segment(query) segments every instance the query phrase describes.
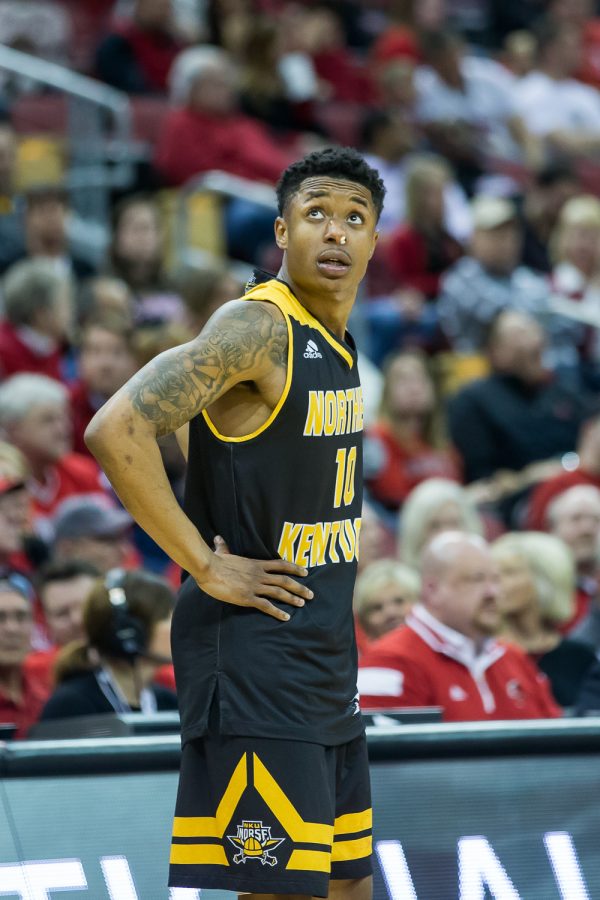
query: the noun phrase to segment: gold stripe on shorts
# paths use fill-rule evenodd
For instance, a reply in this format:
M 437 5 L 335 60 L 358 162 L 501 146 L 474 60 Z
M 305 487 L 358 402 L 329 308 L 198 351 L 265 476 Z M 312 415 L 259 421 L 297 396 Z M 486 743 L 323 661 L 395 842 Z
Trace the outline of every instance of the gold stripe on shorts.
M 370 834 L 369 836 L 343 841 L 334 841 L 332 849 L 332 862 L 341 862 L 352 861 L 372 855 L 372 838 Z

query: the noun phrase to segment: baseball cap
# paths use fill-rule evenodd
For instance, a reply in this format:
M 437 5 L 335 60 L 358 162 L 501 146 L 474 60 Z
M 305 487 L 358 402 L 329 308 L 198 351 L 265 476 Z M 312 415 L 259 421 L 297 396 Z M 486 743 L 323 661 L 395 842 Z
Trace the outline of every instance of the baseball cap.
M 473 220 L 473 227 L 476 229 L 489 230 L 497 227 L 515 219 L 517 214 L 516 208 L 512 202 L 504 198 L 485 195 L 479 195 L 471 202 L 471 208 Z
M 19 477 L 11 478 L 3 476 L 0 476 L 0 496 L 2 496 L 13 491 L 23 488 L 25 485 L 25 481 Z
M 133 519 L 125 510 L 107 505 L 102 499 L 87 495 L 68 498 L 61 504 L 54 518 L 53 522 L 55 539 L 82 537 L 90 537 L 105 538 L 118 537 L 132 525 Z

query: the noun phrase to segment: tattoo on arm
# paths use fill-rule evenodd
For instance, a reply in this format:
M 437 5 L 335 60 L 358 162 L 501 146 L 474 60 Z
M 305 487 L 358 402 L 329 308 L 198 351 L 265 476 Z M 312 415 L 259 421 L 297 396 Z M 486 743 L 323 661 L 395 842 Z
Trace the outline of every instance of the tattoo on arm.
M 156 426 L 157 437 L 174 432 L 217 398 L 228 379 L 237 374 L 243 375 L 264 360 L 268 360 L 275 366 L 285 369 L 287 365 L 288 333 L 286 324 L 269 305 L 252 302 L 245 302 L 191 343 L 158 357 L 131 379 L 128 390 L 133 407 Z

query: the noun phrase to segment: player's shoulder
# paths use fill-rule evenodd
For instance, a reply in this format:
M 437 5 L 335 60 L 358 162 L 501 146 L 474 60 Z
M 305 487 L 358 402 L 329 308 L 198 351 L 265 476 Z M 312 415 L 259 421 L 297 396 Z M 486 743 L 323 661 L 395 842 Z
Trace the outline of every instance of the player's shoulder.
M 266 297 L 260 297 L 249 299 L 242 297 L 226 301 L 211 317 L 197 339 L 202 339 L 203 335 L 216 333 L 234 339 L 238 337 L 250 338 L 254 335 L 264 337 L 264 332 L 285 325 L 285 318 L 280 308 Z

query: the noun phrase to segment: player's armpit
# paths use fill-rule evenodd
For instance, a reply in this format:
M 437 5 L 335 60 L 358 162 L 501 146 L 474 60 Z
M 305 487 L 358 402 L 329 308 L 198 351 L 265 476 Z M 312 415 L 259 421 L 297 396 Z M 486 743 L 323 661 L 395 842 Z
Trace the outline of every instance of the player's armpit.
M 220 309 L 193 341 L 162 353 L 137 373 L 125 386 L 132 407 L 154 426 L 157 436 L 174 432 L 238 383 L 264 377 L 272 367 L 286 368 L 287 360 L 288 334 L 283 314 L 272 304 L 253 301 L 233 301 Z

